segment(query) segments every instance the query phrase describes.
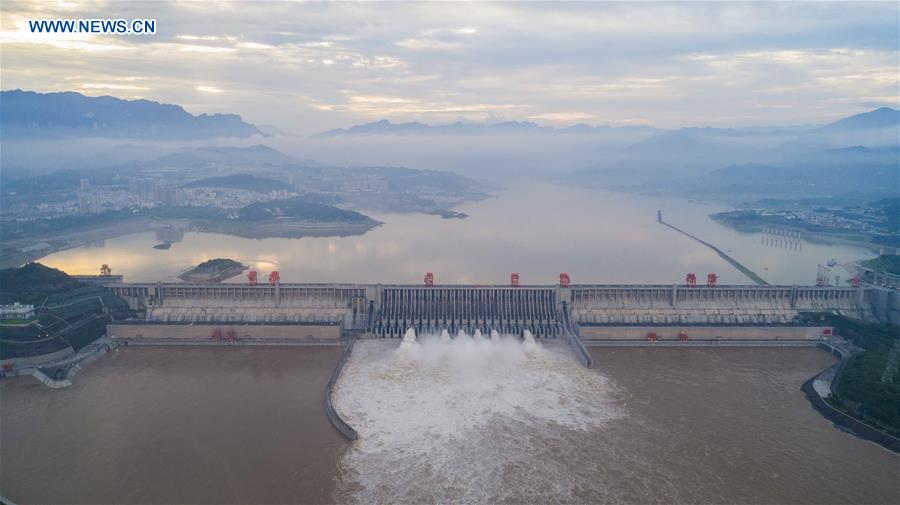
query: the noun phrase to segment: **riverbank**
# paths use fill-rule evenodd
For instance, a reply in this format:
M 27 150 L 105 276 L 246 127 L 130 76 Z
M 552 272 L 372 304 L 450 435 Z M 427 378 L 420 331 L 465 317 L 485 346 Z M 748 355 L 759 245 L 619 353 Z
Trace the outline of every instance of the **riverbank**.
M 210 233 L 220 233 L 245 238 L 255 239 L 278 238 L 331 237 L 344 237 L 362 235 L 384 223 L 371 219 L 361 222 L 318 221 L 287 219 L 276 219 L 271 221 L 253 222 L 199 221 L 194 223 L 195 228 L 200 231 Z
M 96 226 L 80 227 L 59 232 L 32 237 L 11 240 L 3 243 L 0 258 L 0 268 L 14 268 L 56 252 L 75 248 L 134 233 L 149 231 L 154 229 L 154 224 L 165 225 L 146 217 L 134 217 Z
M 864 440 L 868 440 L 896 453 L 900 453 L 900 439 L 834 408 L 828 404 L 827 399 L 832 393 L 833 377 L 837 374 L 837 370 L 844 364 L 843 357 L 841 363 L 832 366 L 806 381 L 801 387 L 801 389 L 814 409 L 837 427 L 847 431 Z

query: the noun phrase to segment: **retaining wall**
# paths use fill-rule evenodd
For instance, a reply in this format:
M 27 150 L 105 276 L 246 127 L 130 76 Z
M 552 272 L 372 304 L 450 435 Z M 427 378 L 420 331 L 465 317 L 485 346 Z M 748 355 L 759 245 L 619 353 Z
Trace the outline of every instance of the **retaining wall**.
M 114 323 L 107 326 L 107 335 L 113 339 L 138 340 L 143 339 L 183 341 L 197 340 L 208 341 L 215 330 L 221 330 L 223 338 L 230 329 L 235 331 L 237 340 L 287 340 L 340 343 L 340 324 L 283 324 L 271 325 L 199 324 Z
M 689 341 L 702 340 L 726 340 L 730 341 L 753 340 L 794 340 L 813 341 L 821 339 L 827 329 L 829 335 L 831 327 L 770 326 L 749 326 L 745 327 L 725 326 L 596 326 L 581 324 L 579 328 L 579 335 L 583 341 L 625 340 L 638 341 L 646 341 L 649 332 L 655 332 L 660 340 L 678 340 L 680 331 L 686 331 Z
M 348 424 L 344 421 L 334 408 L 332 399 L 333 395 L 333 391 L 343 369 L 350 356 L 356 338 L 351 338 L 344 349 L 338 362 L 333 370 L 326 387 L 325 398 L 325 407 L 326 415 L 335 428 L 350 441 L 358 440 L 359 434 Z

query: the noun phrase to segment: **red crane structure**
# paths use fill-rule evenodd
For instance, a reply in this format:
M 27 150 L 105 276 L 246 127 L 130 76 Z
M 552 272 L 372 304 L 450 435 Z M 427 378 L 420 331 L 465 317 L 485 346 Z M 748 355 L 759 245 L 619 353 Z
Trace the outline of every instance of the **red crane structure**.
M 424 280 L 424 284 L 427 286 L 433 286 L 434 284 L 434 276 L 432 272 L 427 272 L 425 275 Z
M 253 270 L 252 270 L 248 272 L 248 283 L 252 285 L 258 284 L 257 283 L 257 271 Z
M 270 285 L 275 285 L 276 283 L 280 283 L 280 276 L 278 271 L 272 271 L 269 276 L 268 281 Z
M 687 342 L 688 340 L 688 335 L 686 331 L 683 330 L 679 332 L 679 340 L 682 342 Z
M 817 268 L 816 286 L 826 286 L 829 284 L 830 270 L 829 268 L 823 265 L 819 264 Z
M 217 328 L 212 332 L 211 338 L 212 340 L 217 342 L 221 340 L 222 338 L 222 333 L 221 329 Z
M 569 274 L 564 272 L 559 274 L 559 286 L 564 288 L 568 288 L 570 284 L 570 279 Z
M 510 283 L 512 287 L 519 287 L 519 284 L 520 278 L 519 274 L 514 272 L 515 273 L 511 273 L 510 279 Z
M 234 342 L 236 339 L 236 331 L 233 329 L 228 329 L 226 333 L 226 338 L 228 342 Z
M 711 288 L 715 288 L 717 285 L 717 281 L 718 277 L 717 274 L 713 273 L 709 273 L 707 277 L 707 287 Z
M 688 273 L 686 277 L 686 283 L 687 287 L 692 287 L 690 288 L 696 287 L 696 274 L 694 273 Z
M 650 332 L 647 336 L 647 341 L 650 342 L 656 342 L 658 341 L 658 337 L 656 333 L 654 332 Z

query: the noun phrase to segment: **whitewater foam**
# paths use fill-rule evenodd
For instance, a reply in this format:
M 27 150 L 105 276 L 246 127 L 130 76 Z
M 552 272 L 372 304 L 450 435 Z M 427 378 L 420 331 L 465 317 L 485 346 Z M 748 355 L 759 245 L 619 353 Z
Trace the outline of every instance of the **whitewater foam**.
M 440 336 L 428 335 L 418 338 L 409 332 L 401 342 L 364 340 L 358 342 L 337 386 L 334 404 L 344 419 L 360 433 L 360 438 L 343 456 L 336 500 L 356 503 L 447 502 L 545 501 L 574 496 L 577 483 L 567 476 L 568 466 L 564 452 L 577 450 L 577 439 L 555 455 L 542 437 L 548 427 L 569 432 L 601 429 L 608 421 L 623 415 L 613 400 L 611 383 L 599 373 L 580 366 L 561 342 L 541 345 L 528 333 L 523 339 L 494 332 L 489 336 L 461 334 L 452 339 L 444 331 Z

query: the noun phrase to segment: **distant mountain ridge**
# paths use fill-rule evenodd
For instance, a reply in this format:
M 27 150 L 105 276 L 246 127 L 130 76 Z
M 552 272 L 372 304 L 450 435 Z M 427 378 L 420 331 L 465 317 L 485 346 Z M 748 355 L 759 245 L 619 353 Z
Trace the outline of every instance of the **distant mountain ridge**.
M 863 130 L 893 127 L 900 127 L 900 110 L 887 107 L 882 107 L 871 111 L 850 116 L 821 127 L 819 131 L 830 133 L 835 132 L 837 133 L 850 130 Z
M 33 139 L 69 137 L 98 137 L 152 139 L 201 139 L 219 137 L 235 137 L 244 138 L 263 133 L 253 125 L 245 122 L 237 114 L 208 114 L 194 115 L 184 110 L 181 106 L 145 100 L 124 100 L 110 96 L 90 97 L 75 92 L 39 93 L 17 89 L 0 92 L 0 125 L 4 138 Z
M 475 124 L 458 121 L 454 123 L 443 125 L 429 125 L 418 122 L 393 123 L 385 119 L 346 128 L 340 128 L 326 131 L 316 135 L 316 137 L 331 137 L 361 135 L 379 135 L 383 134 L 398 135 L 465 135 L 488 134 L 528 133 L 547 134 L 588 134 L 597 132 L 617 130 L 641 132 L 654 132 L 659 130 L 646 126 L 623 126 L 619 127 L 603 126 L 593 126 L 581 123 L 565 128 L 555 128 L 528 121 L 506 121 L 489 124 Z
M 616 131 L 642 133 L 672 133 L 707 136 L 751 137 L 759 134 L 787 131 L 801 132 L 808 131 L 827 133 L 886 128 L 894 126 L 900 127 L 900 111 L 887 107 L 882 107 L 875 110 L 850 116 L 823 126 L 738 127 L 730 128 L 704 127 L 687 127 L 669 130 L 646 126 L 594 126 L 582 123 L 560 128 L 544 126 L 528 121 L 507 121 L 489 124 L 475 124 L 458 121 L 454 123 L 443 125 L 429 125 L 419 122 L 393 123 L 386 119 L 352 126 L 348 128 L 338 128 L 319 133 L 315 137 L 331 137 L 361 135 L 386 135 L 451 134 L 528 133 L 551 134 L 590 134 Z

